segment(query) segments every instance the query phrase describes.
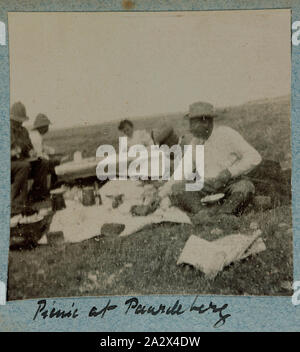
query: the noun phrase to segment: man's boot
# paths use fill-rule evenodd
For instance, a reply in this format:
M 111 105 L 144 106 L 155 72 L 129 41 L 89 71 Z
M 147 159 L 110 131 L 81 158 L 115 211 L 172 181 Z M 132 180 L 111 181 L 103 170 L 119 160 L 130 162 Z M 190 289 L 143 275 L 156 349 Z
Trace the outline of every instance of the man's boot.
M 229 195 L 229 197 L 225 199 L 224 203 L 220 206 L 218 210 L 218 214 L 226 214 L 241 215 L 245 209 L 249 202 L 249 198 L 248 200 L 242 192 L 235 192 Z

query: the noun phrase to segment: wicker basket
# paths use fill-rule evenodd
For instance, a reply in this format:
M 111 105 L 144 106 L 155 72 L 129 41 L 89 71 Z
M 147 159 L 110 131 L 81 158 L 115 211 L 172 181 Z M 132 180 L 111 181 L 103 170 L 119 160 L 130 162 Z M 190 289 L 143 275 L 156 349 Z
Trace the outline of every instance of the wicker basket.
M 49 229 L 50 225 L 53 215 L 53 213 L 46 215 L 42 220 L 32 223 L 24 224 L 20 224 L 10 229 L 10 248 L 12 249 L 22 247 L 35 247 L 41 238 Z

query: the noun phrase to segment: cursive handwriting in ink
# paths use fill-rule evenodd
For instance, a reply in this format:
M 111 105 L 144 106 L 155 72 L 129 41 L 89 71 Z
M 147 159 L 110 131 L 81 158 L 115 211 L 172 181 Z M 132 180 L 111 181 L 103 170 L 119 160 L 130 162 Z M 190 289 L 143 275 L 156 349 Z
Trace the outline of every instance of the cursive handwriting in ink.
M 119 306 L 115 305 L 110 305 L 111 301 L 109 298 L 109 300 L 104 308 L 103 308 L 99 311 L 97 311 L 97 307 L 94 306 L 90 309 L 88 317 L 96 317 L 100 315 L 101 315 L 101 318 L 103 318 L 106 312 L 116 309 Z
M 47 307 L 47 303 L 46 299 L 42 299 L 37 302 L 38 306 L 38 307 L 34 316 L 33 320 L 34 320 L 40 315 L 43 319 L 50 318 L 62 318 L 60 319 L 68 318 L 72 318 L 74 319 L 78 317 L 78 310 L 76 307 L 74 310 L 74 301 L 72 304 L 71 309 L 67 310 L 56 309 L 54 306 L 51 310 Z M 57 302 L 53 301 L 53 305 Z M 49 309 L 45 309 L 46 307 Z
M 176 301 L 173 306 L 166 307 L 165 305 L 161 304 L 157 307 L 152 306 L 148 306 L 140 304 L 138 298 L 134 297 L 133 297 L 129 299 L 124 304 L 128 306 L 125 314 L 127 314 L 128 313 L 130 309 L 134 310 L 134 314 L 149 314 L 155 316 L 160 313 L 160 314 L 173 315 L 180 315 L 182 314 L 186 311 L 182 309 L 182 305 L 179 300 Z
M 198 296 L 196 296 L 191 305 L 185 309 L 178 298 L 173 304 L 166 305 L 159 302 L 157 305 L 147 305 L 142 302 L 136 297 L 132 297 L 126 300 L 124 304 L 125 308 L 124 314 L 128 315 L 131 313 L 135 315 L 140 315 L 144 316 L 148 315 L 155 316 L 163 314 L 169 316 L 179 316 L 187 312 L 202 314 L 209 311 L 213 313 L 217 313 L 219 318 L 213 326 L 216 328 L 223 326 L 231 314 L 224 314 L 229 304 L 224 304 L 219 307 L 211 301 L 209 305 L 197 303 Z M 74 301 L 69 309 L 61 309 L 55 306 L 56 302 L 48 303 L 46 299 L 37 300 L 37 308 L 34 315 L 33 320 L 36 320 L 37 318 L 48 319 L 56 318 L 65 319 L 65 318 L 74 319 L 79 316 L 79 312 L 74 303 Z M 100 307 L 92 306 L 88 311 L 88 317 L 91 318 L 99 317 L 103 318 L 110 311 L 118 309 L 118 305 L 112 304 L 110 298 L 105 305 L 106 306 Z
M 198 311 L 199 314 L 202 314 L 209 310 L 210 310 L 214 313 L 219 313 L 219 318 L 220 318 L 214 325 L 215 328 L 219 327 L 225 324 L 227 318 L 228 318 L 232 315 L 230 314 L 223 315 L 223 310 L 225 310 L 228 306 L 228 304 L 224 304 L 223 306 L 218 308 L 216 305 L 211 302 L 210 302 L 209 306 L 205 308 L 204 304 L 202 304 L 199 306 L 197 306 L 195 305 L 198 298 L 198 296 L 196 296 L 190 308 L 190 311 Z

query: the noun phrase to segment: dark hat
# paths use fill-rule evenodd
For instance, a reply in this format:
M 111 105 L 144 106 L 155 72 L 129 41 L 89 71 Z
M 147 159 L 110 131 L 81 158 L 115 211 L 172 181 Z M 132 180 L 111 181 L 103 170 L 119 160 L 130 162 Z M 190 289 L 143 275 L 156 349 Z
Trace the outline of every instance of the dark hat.
M 189 119 L 206 116 L 214 117 L 218 115 L 215 112 L 212 104 L 204 102 L 195 102 L 189 106 L 189 111 L 185 116 L 185 118 Z
M 51 123 L 47 116 L 41 113 L 37 115 L 35 120 L 34 122 L 33 129 L 36 129 L 40 127 L 49 126 Z
M 151 136 L 155 144 L 158 144 L 159 146 L 164 144 L 169 146 L 170 147 L 179 143 L 179 139 L 178 135 L 175 132 L 172 126 L 165 126 L 159 129 L 151 131 Z
M 11 107 L 10 112 L 10 119 L 15 121 L 22 122 L 23 122 L 29 119 L 29 118 L 26 114 L 26 109 L 23 103 L 19 102 L 15 102 Z

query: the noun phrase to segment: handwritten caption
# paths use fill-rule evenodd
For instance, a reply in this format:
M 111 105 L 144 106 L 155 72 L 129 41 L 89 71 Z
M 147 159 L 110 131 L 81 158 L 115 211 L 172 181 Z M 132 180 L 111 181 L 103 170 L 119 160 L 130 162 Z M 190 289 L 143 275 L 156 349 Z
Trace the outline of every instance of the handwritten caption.
M 216 328 L 220 327 L 225 324 L 227 320 L 231 315 L 231 314 L 224 312 L 228 309 L 228 304 L 223 304 L 222 306 L 218 306 L 212 302 L 207 305 L 200 302 L 198 296 L 193 299 L 191 304 L 185 307 L 181 304 L 179 298 L 171 305 L 158 304 L 157 306 L 147 305 L 141 303 L 139 298 L 135 297 L 128 298 L 122 306 L 118 306 L 117 304 L 113 304 L 110 298 L 102 307 L 91 306 L 88 310 L 87 317 L 93 319 L 98 317 L 102 319 L 110 314 L 111 311 L 120 310 L 126 315 L 140 315 L 145 316 L 149 315 L 153 316 L 166 315 L 171 317 L 174 316 L 180 316 L 187 313 L 199 315 L 210 312 L 216 315 L 216 321 L 213 326 Z M 37 308 L 33 317 L 33 320 L 58 318 L 65 319 L 79 319 L 82 315 L 79 309 L 75 304 L 75 302 L 72 303 L 70 308 L 66 310 L 60 308 L 56 305 L 56 301 L 52 301 L 52 304 L 48 303 L 46 299 L 37 300 Z

